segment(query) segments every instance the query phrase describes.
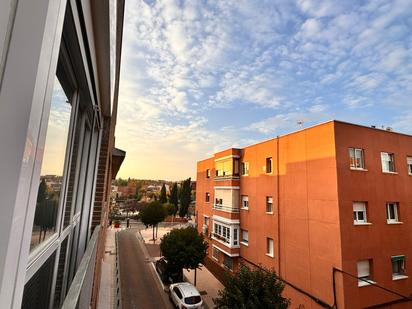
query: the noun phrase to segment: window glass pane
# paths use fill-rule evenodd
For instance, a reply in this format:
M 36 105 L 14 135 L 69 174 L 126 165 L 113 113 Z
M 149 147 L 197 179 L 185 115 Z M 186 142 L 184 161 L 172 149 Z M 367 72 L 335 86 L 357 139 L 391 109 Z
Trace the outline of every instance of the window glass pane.
M 47 239 L 55 233 L 56 229 L 56 223 L 62 186 L 63 174 L 65 157 L 68 140 L 68 136 L 70 121 L 70 117 L 72 108 L 56 76 L 53 92 L 49 117 L 44 151 L 35 214 L 30 249 L 32 249 Z
M 43 309 L 49 307 L 50 298 L 53 273 L 55 257 L 55 252 L 41 267 L 25 285 L 23 295 L 21 309 Z

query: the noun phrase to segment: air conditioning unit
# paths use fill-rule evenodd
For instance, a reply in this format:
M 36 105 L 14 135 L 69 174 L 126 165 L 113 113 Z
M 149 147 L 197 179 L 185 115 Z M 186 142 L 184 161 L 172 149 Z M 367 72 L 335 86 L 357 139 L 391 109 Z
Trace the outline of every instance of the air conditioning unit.
M 203 235 L 207 235 L 208 233 L 208 227 L 205 223 L 202 228 L 202 231 Z

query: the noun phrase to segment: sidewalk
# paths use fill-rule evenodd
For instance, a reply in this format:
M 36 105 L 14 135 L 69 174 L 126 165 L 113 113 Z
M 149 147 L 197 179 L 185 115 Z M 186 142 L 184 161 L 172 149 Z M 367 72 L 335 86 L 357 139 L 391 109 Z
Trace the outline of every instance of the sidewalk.
M 100 288 L 98 297 L 97 308 L 102 309 L 113 309 L 115 302 L 115 284 L 116 280 L 115 275 L 116 251 L 115 234 L 121 228 L 109 228 L 106 233 L 105 254 L 102 262 L 101 271 Z
M 212 274 L 204 265 L 202 268 L 197 270 L 197 283 L 196 287 L 202 296 L 203 299 L 208 308 L 214 308 L 213 299 L 217 297 L 219 290 L 223 289 L 223 286 Z M 187 281 L 194 284 L 194 271 L 190 271 L 184 270 L 184 275 Z
M 160 244 L 161 237 L 169 232 L 173 229 L 175 228 L 179 228 L 187 226 L 187 224 L 176 224 L 172 226 L 162 227 L 158 227 L 157 235 L 157 239 L 153 243 L 153 232 L 152 227 L 149 227 L 145 229 L 140 229 L 140 233 L 146 245 L 147 244 Z M 156 232 L 155 230 L 155 234 L 156 236 Z

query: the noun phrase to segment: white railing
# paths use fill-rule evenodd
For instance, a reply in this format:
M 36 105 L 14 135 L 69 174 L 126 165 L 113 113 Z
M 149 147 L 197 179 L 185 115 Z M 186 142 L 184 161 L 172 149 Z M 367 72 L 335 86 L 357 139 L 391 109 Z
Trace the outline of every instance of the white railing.
M 228 206 L 220 204 L 214 204 L 213 208 L 217 210 L 226 211 L 226 212 L 239 213 L 239 208 L 234 207 L 230 206 Z
M 61 308 L 66 309 L 89 308 L 91 300 L 94 274 L 97 250 L 98 239 L 100 228 L 100 226 L 96 226 L 79 266 L 63 304 Z

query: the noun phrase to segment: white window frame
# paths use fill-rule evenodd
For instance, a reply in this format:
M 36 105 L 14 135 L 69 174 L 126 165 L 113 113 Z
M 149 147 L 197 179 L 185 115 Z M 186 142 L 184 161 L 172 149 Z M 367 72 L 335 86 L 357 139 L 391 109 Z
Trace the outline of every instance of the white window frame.
M 248 230 L 242 229 L 241 230 L 241 239 L 240 243 L 246 246 L 248 246 Z M 246 234 L 246 238 L 245 236 Z
M 213 221 L 213 228 L 212 239 L 213 239 L 230 248 L 239 248 L 240 245 L 239 240 L 240 236 L 239 234 L 240 232 L 239 221 L 231 223 L 229 222 L 226 223 L 216 219 L 214 216 Z
M 381 158 L 382 172 L 385 173 L 396 173 L 395 161 L 395 157 L 394 153 L 385 152 L 381 152 Z M 392 162 L 392 171 L 390 167 Z
M 249 202 L 248 195 L 241 195 L 241 207 L 239 208 L 246 210 L 250 209 L 249 208 Z
M 406 274 L 406 264 L 405 255 L 399 255 L 397 256 L 393 256 L 391 257 L 392 271 L 392 279 L 395 280 L 405 279 L 409 277 Z M 398 262 L 401 261 L 402 263 L 401 267 L 400 267 L 403 271 L 399 273 L 394 273 L 394 263 Z
M 266 239 L 266 255 L 273 258 L 274 256 L 274 240 L 272 238 L 268 237 Z
M 242 162 L 241 165 L 241 175 L 244 176 L 248 176 L 249 174 L 249 162 Z
M 352 147 L 350 148 L 349 148 L 350 168 L 353 169 L 360 170 L 364 170 L 365 168 L 365 162 L 364 153 L 364 149 Z M 352 155 L 353 153 L 353 157 Z
M 407 156 L 407 161 L 408 175 L 412 175 L 412 156 Z
M 212 258 L 217 261 L 219 260 L 220 250 L 218 249 L 214 246 L 212 246 Z
M 354 225 L 361 225 L 370 224 L 367 220 L 367 203 L 365 202 L 353 202 L 353 207 L 354 221 Z M 359 219 L 359 214 L 362 213 L 363 213 L 363 219 Z
M 271 196 L 266 196 L 266 214 L 273 214 L 273 197 Z M 270 207 L 270 211 L 268 211 L 268 205 L 272 205 Z
M 265 165 L 266 163 L 265 169 L 265 173 L 268 174 L 272 174 L 273 172 L 273 157 L 267 157 L 265 160 Z M 270 163 L 270 171 L 268 171 L 268 160 Z
M 387 223 L 390 224 L 398 224 L 402 222 L 399 219 L 399 203 L 395 202 L 387 202 L 386 205 Z M 394 207 L 394 216 L 392 219 L 391 217 L 389 209 L 392 204 Z
M 365 279 L 363 280 L 358 280 L 358 287 L 367 286 L 376 283 L 372 280 L 371 273 L 371 261 L 370 259 L 366 259 L 364 260 L 359 260 L 357 263 L 357 274 L 358 278 Z M 366 280 L 368 281 L 364 281 L 364 280 Z

